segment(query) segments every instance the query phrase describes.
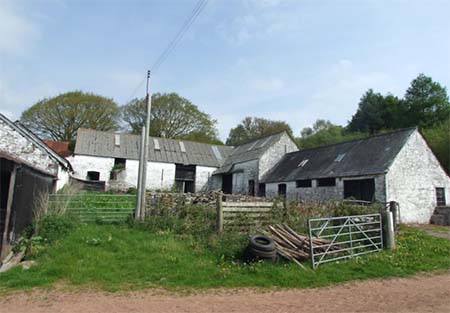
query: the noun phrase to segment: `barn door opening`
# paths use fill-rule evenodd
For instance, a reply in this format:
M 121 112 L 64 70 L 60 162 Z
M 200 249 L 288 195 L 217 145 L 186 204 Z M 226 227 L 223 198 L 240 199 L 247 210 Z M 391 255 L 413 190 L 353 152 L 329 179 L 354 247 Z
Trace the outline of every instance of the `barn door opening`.
M 232 174 L 227 174 L 222 176 L 222 189 L 223 193 L 228 194 L 232 194 Z
M 375 201 L 375 184 L 374 179 L 361 179 L 357 180 L 344 180 L 344 199 L 350 198 L 354 198 L 355 200 L 370 201 Z
M 195 183 L 196 169 L 195 165 L 186 165 L 176 164 L 175 179 L 176 186 L 178 191 L 184 193 L 194 193 L 195 191 Z
M 286 184 L 279 184 L 278 187 L 278 195 L 281 197 L 286 198 L 287 191 L 287 187 Z
M 255 181 L 253 180 L 249 180 L 248 183 L 248 195 L 253 196 L 255 196 Z

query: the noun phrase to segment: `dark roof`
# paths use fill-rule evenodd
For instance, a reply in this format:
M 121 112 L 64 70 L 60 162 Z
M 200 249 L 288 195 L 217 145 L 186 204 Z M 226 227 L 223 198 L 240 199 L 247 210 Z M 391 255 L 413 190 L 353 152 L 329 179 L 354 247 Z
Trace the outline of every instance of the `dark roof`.
M 263 178 L 263 182 L 273 182 L 292 181 L 302 179 L 310 179 L 332 177 L 343 177 L 356 176 L 385 173 L 388 169 L 403 146 L 416 128 L 409 128 L 366 138 L 353 140 L 345 142 L 308 149 L 306 149 L 286 154 L 274 168 L 267 174 Z
M 190 141 L 170 139 L 164 138 L 150 137 L 149 144 L 149 161 L 157 162 L 174 163 L 215 167 L 219 167 L 224 161 L 233 148 L 231 147 L 194 142 Z M 140 135 L 128 134 L 121 134 L 110 132 L 98 131 L 90 129 L 79 129 L 77 132 L 77 139 L 74 153 L 80 155 L 84 155 L 131 159 L 139 159 L 139 155 Z M 116 146 L 115 141 L 116 135 L 119 135 L 120 144 Z M 155 149 L 155 145 L 159 145 L 159 149 Z M 185 152 L 181 152 L 184 145 Z
M 0 113 L 0 119 L 2 120 L 13 129 L 25 138 L 33 143 L 37 147 L 42 151 L 46 153 L 55 161 L 61 165 L 65 168 L 72 170 L 71 163 L 64 158 L 60 156 L 43 142 L 40 138 L 18 121 L 13 122 L 7 118 L 7 117 Z
M 231 153 L 226 159 L 222 166 L 213 173 L 216 174 L 220 174 L 227 173 L 231 170 L 233 165 L 235 164 L 258 159 L 274 144 L 279 141 L 283 135 L 288 133 L 284 131 L 272 135 L 259 138 L 238 146 Z

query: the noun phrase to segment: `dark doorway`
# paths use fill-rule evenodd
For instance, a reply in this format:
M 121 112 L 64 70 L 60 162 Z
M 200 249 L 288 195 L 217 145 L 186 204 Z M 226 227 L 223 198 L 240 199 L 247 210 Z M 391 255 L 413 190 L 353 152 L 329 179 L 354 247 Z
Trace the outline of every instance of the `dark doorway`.
M 222 176 L 222 189 L 223 193 L 228 194 L 232 194 L 232 174 L 227 174 Z
M 5 227 L 6 215 L 6 209 L 8 201 L 8 197 L 10 182 L 11 174 L 13 167 L 13 162 L 5 159 L 0 159 L 0 248 L 2 247 L 2 243 L 3 235 Z
M 260 183 L 258 187 L 258 196 L 261 197 L 265 197 L 266 195 L 266 185 L 264 183 Z
M 89 180 L 98 181 L 100 178 L 100 173 L 96 171 L 88 171 L 87 174 L 87 179 Z
M 255 181 L 253 180 L 249 180 L 248 183 L 248 195 L 253 196 L 255 196 Z
M 195 191 L 195 186 L 196 166 L 194 165 L 188 165 L 176 164 L 175 181 L 177 189 L 179 192 L 188 193 L 194 193 Z
M 286 184 L 279 184 L 278 187 L 278 195 L 281 197 L 286 198 L 287 191 L 287 187 Z
M 344 180 L 344 198 L 354 198 L 355 200 L 370 201 L 375 201 L 375 184 L 374 179 L 361 179 L 359 180 Z

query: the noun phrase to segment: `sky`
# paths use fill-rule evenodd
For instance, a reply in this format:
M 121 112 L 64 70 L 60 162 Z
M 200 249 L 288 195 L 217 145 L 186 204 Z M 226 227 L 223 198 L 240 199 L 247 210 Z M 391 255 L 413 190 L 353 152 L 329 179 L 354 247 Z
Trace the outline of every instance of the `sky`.
M 345 125 L 357 109 L 358 101 L 368 88 L 402 97 L 411 81 L 421 72 L 448 88 L 450 83 L 450 0 L 309 0 L 209 0 L 206 7 L 169 57 L 152 75 L 151 92 L 176 92 L 216 119 L 221 140 L 227 138 L 229 130 L 248 115 L 286 121 L 291 125 L 295 135 L 299 136 L 301 129 L 312 125 L 317 118 L 327 119 L 336 124 Z M 121 106 L 132 98 L 145 96 L 145 84 L 140 85 L 147 72 L 197 4 L 195 0 L 0 0 L 0 112 L 12 119 L 18 119 L 23 111 L 41 99 L 74 90 L 96 93 L 113 99 Z

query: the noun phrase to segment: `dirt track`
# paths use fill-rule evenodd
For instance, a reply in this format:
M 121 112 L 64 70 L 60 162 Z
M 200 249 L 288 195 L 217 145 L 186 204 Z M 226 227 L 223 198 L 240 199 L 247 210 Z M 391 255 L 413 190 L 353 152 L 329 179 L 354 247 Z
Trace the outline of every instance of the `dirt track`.
M 0 297 L 0 312 L 30 313 L 39 312 L 105 312 L 109 313 L 126 312 L 245 312 L 253 313 L 272 312 L 282 313 L 287 312 L 305 312 L 312 313 L 335 312 L 450 312 L 450 273 L 444 275 L 432 276 L 418 276 L 409 278 L 355 282 L 320 289 L 288 290 L 264 292 L 246 289 L 242 290 L 216 291 L 211 291 L 188 295 L 177 295 L 166 292 L 146 291 L 131 293 L 75 292 L 49 291 L 34 291 L 30 293 L 17 293 Z

